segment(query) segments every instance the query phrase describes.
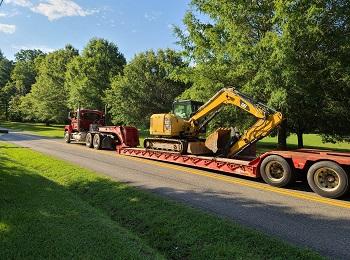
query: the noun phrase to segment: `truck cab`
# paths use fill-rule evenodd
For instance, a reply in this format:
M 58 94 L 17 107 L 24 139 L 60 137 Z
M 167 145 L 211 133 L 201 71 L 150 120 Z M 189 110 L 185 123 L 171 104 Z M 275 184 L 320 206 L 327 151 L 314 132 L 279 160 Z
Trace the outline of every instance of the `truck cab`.
M 83 109 L 78 109 L 77 111 L 73 111 L 69 112 L 68 117 L 70 124 L 65 126 L 65 133 L 64 137 L 66 142 L 70 142 L 70 140 L 81 142 L 85 142 L 85 138 L 88 131 L 92 131 L 97 129 L 101 126 L 105 126 L 105 114 L 101 111 L 97 110 Z

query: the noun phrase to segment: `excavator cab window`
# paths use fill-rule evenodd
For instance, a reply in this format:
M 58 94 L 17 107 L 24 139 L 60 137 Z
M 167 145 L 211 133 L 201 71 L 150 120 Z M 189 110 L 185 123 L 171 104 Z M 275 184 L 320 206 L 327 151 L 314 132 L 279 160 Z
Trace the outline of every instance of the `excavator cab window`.
M 196 112 L 202 104 L 204 103 L 195 101 L 189 100 L 178 100 L 173 102 L 173 114 L 185 120 L 186 120 L 190 119 L 192 115 Z

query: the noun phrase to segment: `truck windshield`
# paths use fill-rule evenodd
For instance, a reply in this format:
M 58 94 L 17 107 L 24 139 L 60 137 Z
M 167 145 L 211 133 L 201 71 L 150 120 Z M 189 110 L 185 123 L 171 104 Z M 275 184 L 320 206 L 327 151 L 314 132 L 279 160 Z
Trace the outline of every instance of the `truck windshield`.
M 98 121 L 102 118 L 101 117 L 99 114 L 93 113 L 85 113 L 83 114 L 82 115 L 82 119 L 92 121 Z

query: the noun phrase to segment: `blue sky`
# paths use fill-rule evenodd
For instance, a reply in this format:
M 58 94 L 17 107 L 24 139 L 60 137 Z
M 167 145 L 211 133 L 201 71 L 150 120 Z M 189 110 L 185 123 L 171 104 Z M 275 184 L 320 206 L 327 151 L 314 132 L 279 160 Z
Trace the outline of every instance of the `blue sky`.
M 81 50 L 91 37 L 100 37 L 116 43 L 122 53 L 129 61 L 136 53 L 150 49 L 167 48 L 178 48 L 175 43 L 176 39 L 172 30 L 172 25 L 182 25 L 182 19 L 189 6 L 189 0 L 104 0 L 100 1 L 84 0 L 4 0 L 0 10 L 0 48 L 7 58 L 12 59 L 14 54 L 21 49 L 30 49 L 37 48 L 47 52 L 62 48 L 68 43 Z

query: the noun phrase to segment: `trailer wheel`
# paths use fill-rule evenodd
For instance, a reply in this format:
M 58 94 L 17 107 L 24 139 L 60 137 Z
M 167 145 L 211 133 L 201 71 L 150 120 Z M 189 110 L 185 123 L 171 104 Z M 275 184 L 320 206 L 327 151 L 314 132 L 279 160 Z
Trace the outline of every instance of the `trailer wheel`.
M 70 143 L 71 142 L 70 137 L 70 135 L 68 131 L 65 131 L 64 136 L 64 140 L 66 143 Z
M 93 138 L 93 145 L 94 149 L 98 150 L 101 149 L 101 144 L 102 144 L 101 140 L 101 136 L 99 134 L 95 134 Z
M 260 166 L 260 174 L 264 181 L 272 186 L 279 187 L 283 187 L 289 184 L 293 181 L 293 175 L 291 167 L 287 161 L 283 158 L 281 156 L 275 155 L 271 155 L 265 158 L 264 158 Z
M 349 189 L 349 177 L 343 168 L 338 164 L 334 162 L 328 161 L 321 161 L 312 165 L 308 171 L 307 176 L 308 183 L 313 191 L 321 196 L 331 198 L 337 198 L 345 194 Z
M 90 133 L 89 132 L 86 136 L 86 138 L 85 143 L 88 148 L 92 148 L 93 146 L 93 135 Z

